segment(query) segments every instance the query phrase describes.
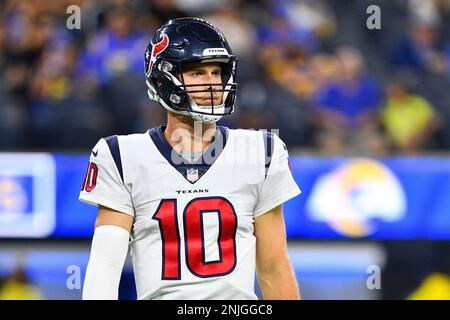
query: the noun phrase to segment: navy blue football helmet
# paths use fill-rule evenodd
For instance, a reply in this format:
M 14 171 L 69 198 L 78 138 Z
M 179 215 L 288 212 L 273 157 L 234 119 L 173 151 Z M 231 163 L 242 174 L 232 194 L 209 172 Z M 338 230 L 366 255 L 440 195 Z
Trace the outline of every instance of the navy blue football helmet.
M 166 109 L 175 113 L 189 115 L 196 120 L 208 123 L 215 122 L 225 115 L 231 114 L 234 110 L 237 89 L 236 78 L 237 59 L 233 54 L 231 49 L 222 33 L 215 27 L 206 21 L 196 18 L 178 18 L 170 21 L 157 30 L 147 48 L 145 52 L 145 74 L 150 99 L 157 101 Z M 193 62 L 215 62 L 220 65 L 222 83 L 193 84 L 189 85 L 185 84 L 182 76 L 183 68 L 186 64 Z M 211 97 L 211 104 L 207 106 L 199 106 L 188 92 L 209 92 Z M 218 105 L 214 105 L 213 92 L 222 92 L 222 102 Z

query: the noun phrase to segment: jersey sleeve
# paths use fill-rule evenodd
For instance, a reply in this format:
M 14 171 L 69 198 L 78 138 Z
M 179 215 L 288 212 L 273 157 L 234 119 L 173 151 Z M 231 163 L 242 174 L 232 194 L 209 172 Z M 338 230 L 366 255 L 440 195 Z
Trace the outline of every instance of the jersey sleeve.
M 91 153 L 87 171 L 79 196 L 79 200 L 86 203 L 94 205 L 100 205 L 134 216 L 134 209 L 130 192 L 127 188 L 123 181 L 123 174 L 118 141 L 116 136 L 100 139 L 93 149 Z
M 273 152 L 270 161 L 266 161 L 266 166 L 268 166 L 266 173 L 265 178 L 260 187 L 257 203 L 254 212 L 254 216 L 255 218 L 267 212 L 290 199 L 300 194 L 301 191 L 294 179 L 290 168 L 287 149 L 283 141 L 275 134 L 269 134 L 266 143 L 269 147 L 271 145 L 271 141 L 273 138 Z

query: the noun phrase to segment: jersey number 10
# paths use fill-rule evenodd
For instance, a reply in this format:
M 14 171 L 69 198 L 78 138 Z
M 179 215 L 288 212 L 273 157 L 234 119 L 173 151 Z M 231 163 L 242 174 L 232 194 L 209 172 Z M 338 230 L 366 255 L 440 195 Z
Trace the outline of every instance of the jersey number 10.
M 233 206 L 228 200 L 222 197 L 205 197 L 192 199 L 183 210 L 183 223 L 186 264 L 189 270 L 195 275 L 202 278 L 226 275 L 233 271 L 236 265 L 236 243 L 235 239 L 237 227 L 237 216 Z M 162 280 L 181 280 L 180 255 L 180 235 L 177 217 L 177 199 L 163 199 L 152 218 L 158 221 L 162 240 Z M 219 232 L 218 239 L 219 259 L 214 261 L 206 261 L 205 256 L 205 244 L 203 230 L 203 214 L 207 212 L 217 212 L 219 220 Z

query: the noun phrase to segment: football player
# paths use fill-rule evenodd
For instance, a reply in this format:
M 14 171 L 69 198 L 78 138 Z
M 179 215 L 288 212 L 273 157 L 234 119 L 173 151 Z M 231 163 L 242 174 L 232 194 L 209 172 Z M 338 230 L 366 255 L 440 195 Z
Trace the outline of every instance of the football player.
M 145 52 L 145 73 L 149 96 L 167 110 L 167 125 L 151 129 L 145 133 L 101 138 L 92 151 L 87 172 L 79 200 L 99 206 L 83 290 L 83 299 L 117 299 L 119 282 L 128 249 L 133 263 L 138 299 L 258 299 L 254 289 L 255 271 L 264 299 L 300 299 L 300 293 L 287 251 L 285 227 L 281 204 L 301 193 L 289 168 L 287 148 L 278 136 L 267 131 L 233 130 L 215 124 L 219 119 L 232 113 L 235 105 L 237 60 L 221 32 L 206 21 L 194 18 L 180 18 L 168 22 L 156 32 Z

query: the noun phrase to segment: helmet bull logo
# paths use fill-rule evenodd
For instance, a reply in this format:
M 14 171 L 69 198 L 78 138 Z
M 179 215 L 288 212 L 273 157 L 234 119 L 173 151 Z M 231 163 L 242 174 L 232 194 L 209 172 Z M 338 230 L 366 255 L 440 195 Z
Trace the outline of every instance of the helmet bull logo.
M 157 56 L 167 48 L 169 43 L 169 39 L 167 35 L 165 34 L 163 34 L 163 39 L 159 42 L 154 45 L 153 46 L 151 54 L 150 62 L 148 70 L 151 71 L 151 69 L 153 65 L 156 60 Z

